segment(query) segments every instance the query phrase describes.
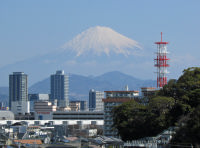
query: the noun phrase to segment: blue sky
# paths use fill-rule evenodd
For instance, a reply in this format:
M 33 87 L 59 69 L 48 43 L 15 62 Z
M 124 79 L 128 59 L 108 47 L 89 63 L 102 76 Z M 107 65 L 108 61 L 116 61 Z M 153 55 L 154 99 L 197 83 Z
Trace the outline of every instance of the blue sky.
M 170 0 L 166 1 L 156 0 L 151 1 L 149 0 L 89 0 L 38 0 L 31 1 L 23 0 L 14 1 L 10 0 L 0 0 L 0 68 L 9 64 L 53 51 L 61 47 L 65 43 L 81 32 L 91 27 L 99 25 L 109 27 L 118 32 L 126 36 L 139 42 L 146 51 L 153 54 L 156 50 L 154 42 L 160 40 L 160 32 L 163 31 L 163 40 L 170 42 L 168 49 L 170 52 L 171 65 L 172 65 L 170 77 L 172 78 L 177 77 L 180 73 L 173 74 L 173 71 L 179 70 L 191 66 L 198 66 L 200 61 L 199 59 L 200 52 L 199 48 L 200 40 L 200 8 L 199 10 L 200 0 L 187 1 L 179 0 Z

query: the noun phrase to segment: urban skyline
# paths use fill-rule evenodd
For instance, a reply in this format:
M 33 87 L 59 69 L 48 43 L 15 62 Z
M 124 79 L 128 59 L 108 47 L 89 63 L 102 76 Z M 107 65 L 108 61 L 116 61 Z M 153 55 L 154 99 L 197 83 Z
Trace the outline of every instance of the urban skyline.
M 0 1 L 0 113 L 0 147 L 9 146 L 18 147 L 22 146 L 27 147 L 98 147 L 150 147 L 154 148 L 161 147 L 200 147 L 200 90 L 199 43 L 200 37 L 199 0 L 189 1 L 178 1 L 170 0 L 166 2 L 158 0 L 153 1 L 113 0 L 92 1 L 88 0 L 81 1 L 75 0 L 71 1 L 61 0 L 41 0 L 28 1 L 21 0 L 17 1 Z

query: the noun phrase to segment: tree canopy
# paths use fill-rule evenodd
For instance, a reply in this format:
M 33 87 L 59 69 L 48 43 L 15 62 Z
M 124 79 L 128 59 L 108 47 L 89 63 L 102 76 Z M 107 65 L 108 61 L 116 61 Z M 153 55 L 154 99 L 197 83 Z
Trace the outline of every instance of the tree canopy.
M 124 141 L 131 140 L 151 136 L 155 136 L 165 129 L 171 126 L 178 126 L 179 129 L 173 139 L 173 142 L 181 142 L 181 139 L 189 142 L 195 144 L 199 144 L 198 140 L 200 139 L 200 77 L 200 67 L 192 67 L 184 70 L 182 75 L 180 76 L 178 80 L 173 79 L 169 80 L 167 85 L 166 85 L 161 89 L 158 92 L 155 96 L 149 99 L 149 103 L 147 105 L 143 105 L 135 101 L 131 101 L 123 104 L 113 109 L 114 128 L 118 128 L 118 133 Z
M 189 116 L 189 117 L 186 123 L 182 126 L 180 128 L 174 136 L 171 142 L 172 143 L 187 143 L 191 144 L 196 145 L 196 146 L 200 144 L 200 140 L 199 142 L 200 136 L 200 106 L 198 106 Z
M 182 104 L 186 104 L 190 106 L 193 108 L 197 107 L 200 103 L 200 68 L 198 67 L 193 67 L 186 69 L 183 71 L 183 75 L 176 81 L 177 80 L 170 80 L 167 85 L 164 86 L 163 89 L 160 90 L 159 95 L 168 96 L 173 97 L 176 101 L 180 101 Z
M 167 113 L 168 113 L 170 108 L 172 107 L 174 103 L 174 98 L 159 96 L 154 98 L 150 101 L 149 105 L 143 105 L 133 100 L 129 102 L 127 102 L 117 107 L 115 107 L 113 111 L 113 115 L 114 127 L 118 129 L 119 134 L 123 140 L 128 141 L 126 140 L 130 140 L 142 138 L 148 136 L 153 136 L 158 133 L 165 129 L 167 126 L 166 121 L 165 123 Z

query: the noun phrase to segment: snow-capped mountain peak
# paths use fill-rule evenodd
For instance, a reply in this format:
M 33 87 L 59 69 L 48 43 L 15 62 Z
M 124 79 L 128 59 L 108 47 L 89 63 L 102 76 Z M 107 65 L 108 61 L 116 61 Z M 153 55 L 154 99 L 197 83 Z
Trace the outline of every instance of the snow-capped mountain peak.
M 95 26 L 97 27 L 92 27 L 83 32 L 79 34 L 74 38 L 63 46 L 64 50 L 70 50 L 76 53 L 77 57 L 78 56 L 88 53 L 96 55 L 100 55 L 103 53 L 107 55 L 110 55 L 110 53 L 122 54 L 126 56 L 132 54 L 141 49 L 142 49 L 138 42 L 122 35 L 116 32 L 110 28 L 109 27 Z

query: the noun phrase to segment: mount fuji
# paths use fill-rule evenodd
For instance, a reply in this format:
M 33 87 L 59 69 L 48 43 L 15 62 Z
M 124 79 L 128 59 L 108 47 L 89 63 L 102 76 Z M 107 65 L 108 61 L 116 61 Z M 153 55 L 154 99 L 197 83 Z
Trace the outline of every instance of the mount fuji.
M 36 56 L 26 60 L 17 62 L 0 68 L 0 86 L 8 86 L 8 75 L 16 71 L 20 71 L 24 72 L 28 74 L 29 80 L 29 86 L 48 77 L 56 71 L 61 69 L 65 71 L 66 74 L 71 73 L 82 75 L 98 75 L 102 74 L 106 72 L 115 71 L 120 71 L 141 79 L 145 79 L 145 76 L 150 75 L 147 72 L 153 73 L 153 71 L 148 69 L 153 69 L 153 63 L 149 62 L 149 58 L 152 61 L 153 58 L 148 56 L 144 56 L 144 50 L 138 42 L 120 34 L 108 27 L 96 26 L 97 27 L 92 27 L 84 31 L 76 36 L 71 40 L 65 43 L 58 49 L 53 52 L 43 55 Z M 148 77 L 147 79 L 152 79 Z
M 75 38 L 68 42 L 63 46 L 63 49 L 67 50 L 71 50 L 76 53 L 76 56 L 80 56 L 86 54 L 100 55 L 104 53 L 105 54 L 109 56 L 111 53 L 122 54 L 126 56 L 132 54 L 136 53 L 141 48 L 137 41 L 135 41 L 122 35 L 107 27 L 96 26 L 96 27 L 89 28 L 89 29 L 76 36 Z M 136 48 L 135 49 L 135 50 L 132 49 Z

